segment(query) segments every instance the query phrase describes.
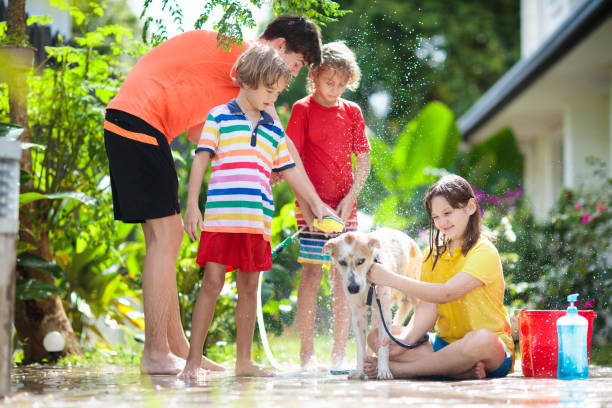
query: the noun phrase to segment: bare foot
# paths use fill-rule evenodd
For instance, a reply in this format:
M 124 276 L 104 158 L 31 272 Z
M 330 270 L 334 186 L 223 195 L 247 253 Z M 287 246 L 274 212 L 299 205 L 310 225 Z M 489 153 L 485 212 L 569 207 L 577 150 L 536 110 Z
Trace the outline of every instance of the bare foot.
M 378 363 L 377 358 L 372 356 L 367 355 L 365 356 L 364 357 L 364 371 L 368 378 L 377 378 L 378 370 Z
M 200 365 L 202 369 L 213 371 L 224 371 L 228 369 L 222 365 L 215 362 L 211 360 L 204 356 L 202 356 L 201 364 Z
M 340 369 L 343 367 L 344 363 L 344 353 L 340 353 L 338 354 L 332 354 L 332 369 Z
M 320 366 L 315 356 L 313 355 L 309 355 L 311 356 L 302 356 L 301 360 L 301 364 L 302 370 L 310 372 L 323 371 L 324 371 L 324 367 Z
M 482 379 L 486 378 L 486 374 L 485 365 L 483 361 L 478 361 L 472 368 L 465 372 L 459 375 L 453 376 L 453 378 L 460 379 Z
M 184 365 L 185 361 L 171 353 L 163 354 L 162 355 L 150 353 L 144 354 L 141 359 L 140 368 L 142 372 L 147 374 L 170 375 L 175 375 L 179 373 Z
M 480 361 L 478 362 L 477 362 L 473 368 L 473 371 L 476 379 L 482 379 L 486 378 L 486 373 L 485 366 L 484 362 Z
M 275 375 L 274 373 L 266 370 L 257 364 L 250 360 L 239 364 L 237 361 L 235 368 L 235 375 L 238 377 L 274 377 Z
M 179 378 L 188 381 L 197 381 L 200 379 L 204 379 L 209 373 L 209 371 L 198 367 L 194 367 L 188 364 L 187 364 L 183 370 L 179 373 Z

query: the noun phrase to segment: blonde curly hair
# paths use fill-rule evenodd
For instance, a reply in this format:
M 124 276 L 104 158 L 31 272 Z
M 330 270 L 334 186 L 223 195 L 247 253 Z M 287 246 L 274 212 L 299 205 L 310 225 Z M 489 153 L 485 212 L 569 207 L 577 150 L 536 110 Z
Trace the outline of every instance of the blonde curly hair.
M 321 62 L 318 66 L 311 68 L 307 83 L 307 91 L 312 94 L 315 90 L 315 84 L 313 78 L 315 78 L 326 68 L 331 69 L 347 77 L 347 88 L 354 90 L 358 89 L 361 74 L 360 69 L 356 61 L 355 55 L 343 41 L 335 41 L 322 46 L 321 51 Z
M 253 89 L 258 89 L 260 85 L 270 87 L 274 86 L 277 82 L 283 79 L 289 82 L 291 78 L 290 68 L 277 50 L 269 45 L 255 43 L 240 56 L 236 63 L 236 83 L 241 87 L 247 86 Z

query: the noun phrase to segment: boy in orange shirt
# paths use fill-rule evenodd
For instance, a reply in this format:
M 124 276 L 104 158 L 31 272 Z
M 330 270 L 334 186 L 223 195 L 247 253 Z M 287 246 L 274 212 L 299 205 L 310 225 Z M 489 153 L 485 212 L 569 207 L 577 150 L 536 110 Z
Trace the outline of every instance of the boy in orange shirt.
M 207 113 L 212 107 L 225 102 L 238 94 L 238 88 L 231 77 L 232 66 L 249 44 L 241 48 L 234 45 L 229 53 L 217 47 L 216 32 L 196 30 L 178 35 L 159 45 L 139 60 L 127 77 L 115 98 L 108 104 L 104 126 L 105 144 L 109 162 L 115 219 L 131 223 L 141 223 L 145 237 L 146 253 L 143 265 L 142 282 L 145 323 L 145 342 L 141 365 L 141 371 L 152 374 L 176 374 L 182 369 L 189 347 L 180 322 L 175 272 L 176 261 L 184 233 L 178 200 L 178 180 L 169 144 L 172 139 L 187 130 L 192 140 L 197 141 Z M 320 37 L 315 25 L 305 18 L 296 16 L 280 16 L 271 22 L 257 41 L 277 48 L 295 76 L 305 64 L 318 64 L 320 57 Z M 225 368 L 204 358 L 201 366 L 219 371 Z

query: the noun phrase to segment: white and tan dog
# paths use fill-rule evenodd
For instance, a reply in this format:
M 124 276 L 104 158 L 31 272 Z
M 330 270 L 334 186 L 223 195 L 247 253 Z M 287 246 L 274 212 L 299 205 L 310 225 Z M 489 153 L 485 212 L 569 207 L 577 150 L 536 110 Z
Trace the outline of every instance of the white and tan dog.
M 350 305 L 352 322 L 356 340 L 356 369 L 349 374 L 350 379 L 365 379 L 363 358 L 366 352 L 367 308 L 366 302 L 370 284 L 366 278 L 367 273 L 374 261 L 380 263 L 393 272 L 417 279 L 419 278 L 422 258 L 420 250 L 414 241 L 401 231 L 385 228 L 369 233 L 348 232 L 328 241 L 322 250 L 329 253 L 337 269 L 342 275 L 344 289 Z M 377 286 L 377 294 L 381 302 L 385 323 L 391 329 L 391 307 L 395 302 L 400 304 L 394 319 L 393 324 L 402 324 L 415 304 L 415 300 L 392 288 Z M 377 349 L 378 365 L 378 379 L 393 379 L 388 363 L 389 355 L 389 345 Z M 378 327 L 379 339 L 387 338 L 376 302 L 373 298 L 372 303 L 372 327 Z

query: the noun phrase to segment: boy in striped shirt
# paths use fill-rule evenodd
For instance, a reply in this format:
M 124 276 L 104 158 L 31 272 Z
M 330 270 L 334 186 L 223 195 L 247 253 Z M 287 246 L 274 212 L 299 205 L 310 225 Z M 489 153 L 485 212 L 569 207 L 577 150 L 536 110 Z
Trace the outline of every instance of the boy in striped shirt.
M 214 314 L 216 301 L 224 284 L 226 272 L 238 269 L 237 280 L 238 299 L 236 308 L 237 348 L 235 372 L 237 376 L 273 376 L 251 360 L 251 346 L 253 338 L 259 273 L 272 268 L 272 258 L 270 244 L 270 231 L 274 207 L 269 179 L 272 171 L 281 172 L 293 190 L 317 217 L 333 214 L 320 199 L 311 184 L 297 169 L 287 149 L 284 132 L 279 121 L 270 115 L 277 97 L 287 86 L 291 75 L 289 67 L 276 50 L 270 46 L 255 44 L 237 60 L 236 80 L 241 90 L 236 98 L 211 110 L 204 126 L 190 173 L 187 205 L 184 222 L 185 230 L 193 240 L 197 240 L 198 227 L 201 231 L 197 261 L 205 270 L 202 284 L 193 312 L 189 355 L 181 377 L 193 379 L 198 377 L 203 345 Z M 204 220 L 198 206 L 198 198 L 203 177 L 210 160 L 211 169 Z

